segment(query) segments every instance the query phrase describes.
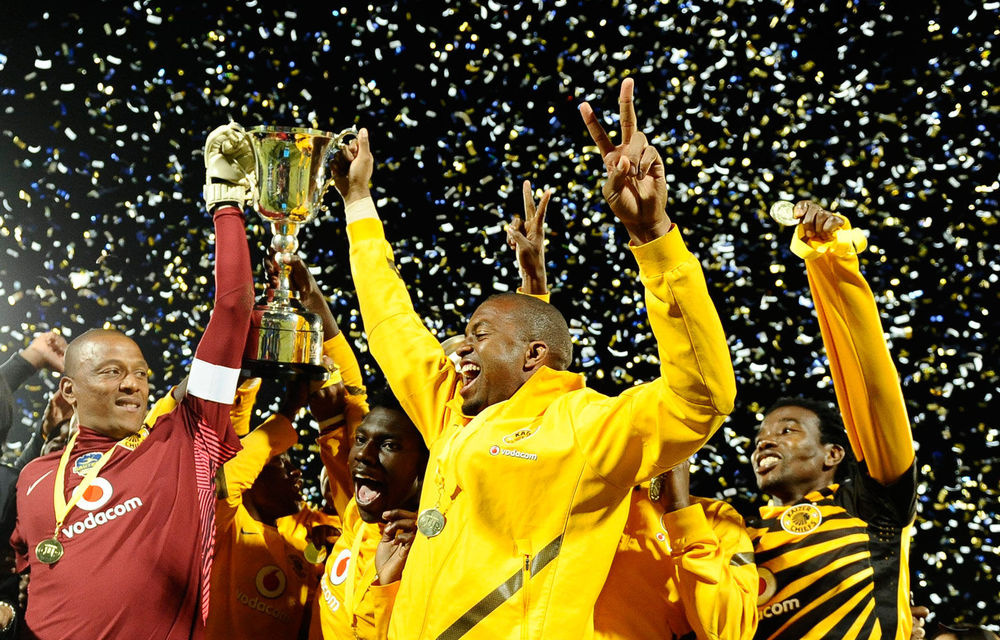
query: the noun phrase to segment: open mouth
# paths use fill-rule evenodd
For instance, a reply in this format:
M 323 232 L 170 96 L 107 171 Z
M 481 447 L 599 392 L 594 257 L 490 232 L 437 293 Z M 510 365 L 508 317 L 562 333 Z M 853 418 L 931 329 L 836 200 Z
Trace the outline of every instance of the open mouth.
M 460 365 L 459 370 L 463 384 L 460 393 L 464 396 L 476 381 L 481 373 L 481 367 L 473 363 L 464 360 Z
M 780 461 L 780 457 L 775 454 L 763 454 L 757 459 L 755 471 L 758 475 L 762 475 L 768 472 L 777 466 Z
M 121 398 L 115 401 L 116 406 L 133 412 L 137 412 L 141 410 L 142 406 L 141 402 L 139 400 L 128 398 Z
M 355 497 L 357 504 L 362 507 L 366 507 L 371 505 L 381 498 L 384 492 L 384 486 L 380 483 L 369 478 L 358 476 L 354 476 L 353 481 L 354 481 Z

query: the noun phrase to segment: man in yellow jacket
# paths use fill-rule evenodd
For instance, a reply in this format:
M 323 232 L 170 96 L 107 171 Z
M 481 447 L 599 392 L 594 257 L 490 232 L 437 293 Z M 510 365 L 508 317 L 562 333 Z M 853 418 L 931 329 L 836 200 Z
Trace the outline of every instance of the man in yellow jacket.
M 390 625 L 389 638 L 586 638 L 593 633 L 593 608 L 624 526 L 631 487 L 663 472 L 690 456 L 713 434 L 733 406 L 735 382 L 726 340 L 697 260 L 686 250 L 681 235 L 666 213 L 666 186 L 661 158 L 636 128 L 630 78 L 621 89 L 622 145 L 614 146 L 586 103 L 580 109 L 609 171 L 603 194 L 628 231 L 644 285 L 650 322 L 658 341 L 662 377 L 612 398 L 587 388 L 582 376 L 565 371 L 571 360 L 571 343 L 565 320 L 552 306 L 528 296 L 504 295 L 487 300 L 474 312 L 459 350 L 460 372 L 450 363 L 438 341 L 423 325 L 396 270 L 368 187 L 373 165 L 366 129 L 345 153 L 350 168 L 335 173 L 335 184 L 345 200 L 354 280 L 371 350 L 396 395 L 431 449 L 421 497 L 417 534 L 405 568 Z
M 344 514 L 343 531 L 328 559 L 313 608 L 309 639 L 354 637 L 361 640 L 380 640 L 386 637 L 400 577 L 415 531 L 415 515 L 428 454 L 420 434 L 390 391 L 384 390 L 371 398 L 372 410 L 353 431 L 349 443 L 341 443 L 342 451 L 349 451 L 346 462 L 352 484 L 353 499 L 340 512 Z M 536 207 L 529 182 L 523 184 L 524 218 L 515 217 L 508 229 L 508 244 L 515 251 L 522 281 L 519 293 L 548 299 L 544 262 L 544 217 L 551 194 L 547 190 Z M 328 444 L 320 449 L 326 469 L 333 475 L 346 463 L 339 458 L 338 448 Z

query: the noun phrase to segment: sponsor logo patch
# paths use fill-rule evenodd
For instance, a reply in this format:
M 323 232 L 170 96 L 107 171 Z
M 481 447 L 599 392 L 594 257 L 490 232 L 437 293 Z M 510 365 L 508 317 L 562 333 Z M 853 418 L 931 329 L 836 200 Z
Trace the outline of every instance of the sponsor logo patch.
M 536 429 L 528 428 L 523 428 L 507 435 L 502 438 L 503 442 L 511 445 L 521 441 L 531 436 L 535 433 Z
M 111 521 L 123 516 L 130 512 L 143 506 L 141 499 L 137 497 L 132 497 L 118 504 L 101 511 L 96 510 L 100 507 L 83 507 L 90 511 L 84 519 L 62 528 L 61 532 L 69 539 L 88 530 L 94 529 L 99 526 L 103 526 Z M 111 492 L 109 488 L 107 498 L 103 499 L 102 506 L 109 499 Z M 76 506 L 82 506 L 83 499 Z
M 767 603 L 777 590 L 777 586 L 775 577 L 771 571 L 763 567 L 758 566 L 759 588 L 757 606 L 761 607 Z
M 239 603 L 254 610 L 265 614 L 277 620 L 284 622 L 288 622 L 291 618 L 286 612 L 271 606 L 261 600 L 257 597 L 250 598 L 241 591 L 237 590 L 236 598 Z
M 101 454 L 97 452 L 89 452 L 78 457 L 75 462 L 72 469 L 73 473 L 82 477 L 100 460 Z
M 77 506 L 88 511 L 93 511 L 102 507 L 110 500 L 113 495 L 113 488 L 109 481 L 100 477 L 95 477 L 91 485 L 87 487 L 78 501 Z
M 822 515 L 818 507 L 812 504 L 800 504 L 790 508 L 783 513 L 780 519 L 781 528 L 789 533 L 799 535 L 808 533 L 818 528 L 822 521 Z
M 351 553 L 349 549 L 344 549 L 336 558 L 330 567 L 329 576 L 330 582 L 335 585 L 340 585 L 346 580 L 350 563 Z
M 492 445 L 489 450 L 489 454 L 492 456 L 497 456 L 499 455 L 521 459 L 530 461 L 534 461 L 538 459 L 537 454 L 524 452 L 512 449 L 508 449 L 502 448 L 496 445 Z
M 278 598 L 285 590 L 287 581 L 285 575 L 281 569 L 274 565 L 267 565 L 260 569 L 257 573 L 255 580 L 255 585 L 258 592 L 263 596 L 269 598 Z

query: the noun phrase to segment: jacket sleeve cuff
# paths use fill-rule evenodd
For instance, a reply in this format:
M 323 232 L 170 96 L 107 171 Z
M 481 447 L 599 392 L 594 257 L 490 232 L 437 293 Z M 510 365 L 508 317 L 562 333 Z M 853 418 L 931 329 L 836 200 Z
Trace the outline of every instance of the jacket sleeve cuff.
M 669 536 L 670 546 L 673 553 L 678 553 L 682 552 L 693 543 L 711 539 L 714 533 L 708 522 L 701 504 L 693 504 L 677 511 L 664 514 L 661 520 Z
M 373 200 L 370 196 L 346 205 L 345 210 L 345 218 L 348 225 L 364 219 L 372 219 L 379 220 L 376 208 Z
M 543 294 L 533 294 L 525 292 L 521 286 L 516 289 L 518 294 L 524 295 L 535 298 L 541 300 L 545 302 L 550 302 L 550 298 L 551 292 L 547 292 Z
M 356 387 L 364 387 L 360 367 L 344 332 L 341 332 L 323 343 L 323 354 L 331 358 L 340 370 L 340 374 L 345 385 Z
M 674 225 L 668 233 L 661 237 L 641 245 L 628 245 L 634 256 L 640 268 L 641 273 L 647 277 L 656 276 L 670 271 L 689 259 L 691 255 L 684 242 L 678 226 Z

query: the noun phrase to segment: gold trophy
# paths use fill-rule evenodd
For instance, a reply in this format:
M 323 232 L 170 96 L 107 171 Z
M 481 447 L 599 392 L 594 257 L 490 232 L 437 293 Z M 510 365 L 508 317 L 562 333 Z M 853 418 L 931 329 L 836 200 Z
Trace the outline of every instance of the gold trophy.
M 289 261 L 298 248 L 297 235 L 301 226 L 313 220 L 318 212 L 326 208 L 322 203 L 325 192 L 333 181 L 330 162 L 349 135 L 358 135 L 354 126 L 337 134 L 306 128 L 258 127 L 247 131 L 254 152 L 256 169 L 250 180 L 254 208 L 263 220 L 270 223 L 273 236 L 270 246 L 277 266 L 277 288 L 268 286 L 254 310 L 244 356 L 244 368 L 250 375 L 274 379 L 303 378 L 322 381 L 328 374 L 321 362 L 323 336 L 321 317 L 306 310 L 289 284 L 291 267 Z

